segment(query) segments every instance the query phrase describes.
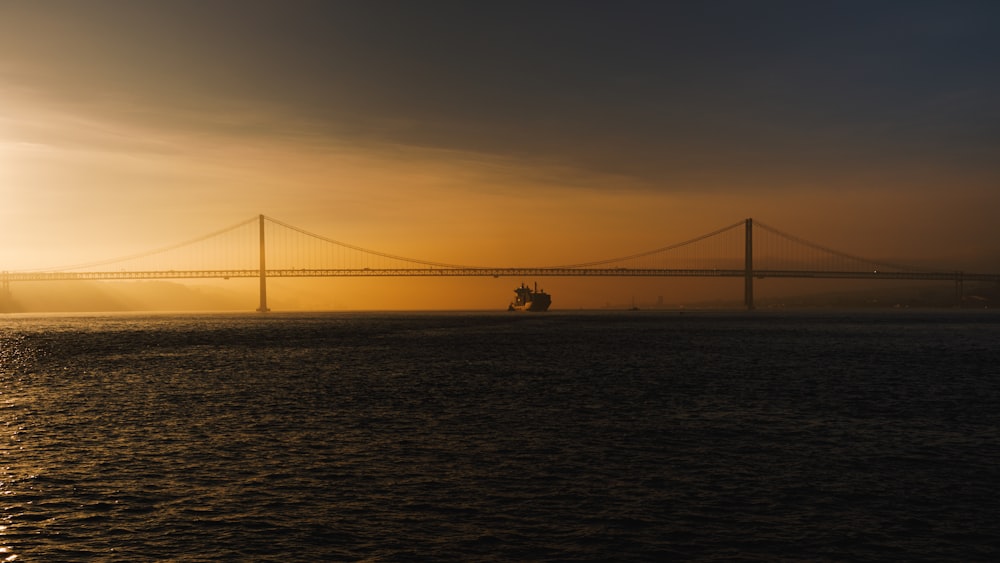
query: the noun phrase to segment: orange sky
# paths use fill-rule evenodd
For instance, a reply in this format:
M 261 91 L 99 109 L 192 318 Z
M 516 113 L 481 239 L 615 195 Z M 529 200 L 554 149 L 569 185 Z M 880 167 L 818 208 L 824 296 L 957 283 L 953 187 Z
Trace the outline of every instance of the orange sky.
M 787 27 L 760 30 L 739 21 L 778 26 L 771 14 L 727 2 L 714 11 L 691 6 L 670 15 L 645 4 L 529 11 L 530 5 L 449 10 L 459 29 L 439 23 L 434 4 L 412 15 L 407 4 L 315 4 L 55 2 L 35 2 L 0 2 L 0 265 L 0 269 L 21 270 L 80 263 L 134 253 L 189 239 L 262 213 L 322 235 L 384 252 L 449 263 L 522 266 L 574 263 L 628 254 L 679 242 L 751 216 L 791 233 L 853 254 L 1000 272 L 1000 241 L 995 228 L 1000 192 L 996 73 L 980 71 L 998 53 L 996 36 L 983 33 L 996 10 L 979 14 L 879 11 L 855 17 L 848 2 L 831 18 L 782 3 Z M 459 279 L 446 287 L 469 289 L 469 309 L 507 300 L 515 279 L 494 283 Z M 602 306 L 615 291 L 606 284 L 550 280 L 543 284 L 555 293 L 562 282 L 576 306 Z M 386 281 L 358 300 L 381 309 L 378 293 L 399 295 L 401 286 Z M 681 37 L 666 41 L 648 19 L 677 27 Z M 924 54 L 941 43 L 950 46 L 930 59 Z

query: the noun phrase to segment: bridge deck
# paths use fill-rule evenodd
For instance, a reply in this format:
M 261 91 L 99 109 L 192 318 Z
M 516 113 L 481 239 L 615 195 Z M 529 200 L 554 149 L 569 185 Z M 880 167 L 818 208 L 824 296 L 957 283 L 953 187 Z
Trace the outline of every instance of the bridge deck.
M 359 269 L 275 269 L 266 271 L 265 277 L 509 277 L 743 277 L 747 274 L 744 269 L 645 269 L 623 268 L 396 268 L 392 269 L 363 268 Z M 0 272 L 0 282 L 112 280 L 259 278 L 261 271 L 254 269 L 204 270 L 58 272 Z M 883 280 L 972 281 L 1000 282 L 1000 274 L 988 274 L 961 272 L 923 271 L 831 271 L 809 270 L 753 270 L 753 276 L 758 279 L 771 278 L 844 279 Z

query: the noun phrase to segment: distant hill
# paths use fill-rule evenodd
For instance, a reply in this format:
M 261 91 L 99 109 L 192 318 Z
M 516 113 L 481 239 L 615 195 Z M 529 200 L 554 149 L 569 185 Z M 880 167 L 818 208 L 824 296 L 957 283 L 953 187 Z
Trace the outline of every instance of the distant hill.
M 772 298 L 756 299 L 757 308 L 772 307 L 821 307 L 844 308 L 951 308 L 959 305 L 954 286 L 942 285 L 916 287 L 893 287 L 834 292 Z M 1000 287 L 992 284 L 965 284 L 960 307 L 967 308 L 989 308 L 1000 307 Z
M 254 301 L 238 293 L 207 285 L 192 285 L 163 281 L 136 281 L 132 282 L 37 282 L 12 284 L 10 294 L 0 294 L 0 312 L 10 313 L 33 312 L 93 312 L 160 311 L 214 311 L 247 310 Z

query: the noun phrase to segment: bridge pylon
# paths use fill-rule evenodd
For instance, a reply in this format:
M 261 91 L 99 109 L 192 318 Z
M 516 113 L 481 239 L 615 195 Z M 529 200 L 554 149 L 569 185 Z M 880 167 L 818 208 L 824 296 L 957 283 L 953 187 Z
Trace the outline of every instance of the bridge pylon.
M 7 272 L 3 272 L 0 276 L 0 312 L 8 312 L 8 310 L 11 306 L 12 298 L 10 287 L 10 282 L 7 275 Z
M 265 223 L 265 217 L 262 213 L 259 217 L 259 291 L 260 303 L 257 312 L 265 313 L 269 311 L 267 304 L 266 279 L 266 262 Z
M 748 311 L 754 309 L 753 267 L 753 219 L 748 217 L 745 221 L 745 260 L 744 277 L 745 305 Z

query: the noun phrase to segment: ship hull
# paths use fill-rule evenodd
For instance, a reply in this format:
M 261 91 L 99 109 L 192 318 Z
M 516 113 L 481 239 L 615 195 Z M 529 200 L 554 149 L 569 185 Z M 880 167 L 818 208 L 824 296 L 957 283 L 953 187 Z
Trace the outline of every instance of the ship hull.
M 508 311 L 518 311 L 541 312 L 547 311 L 551 304 L 551 296 L 543 291 L 538 291 L 537 287 L 533 290 L 522 284 L 520 288 L 514 289 L 518 297 L 508 306 Z
M 532 300 L 528 305 L 526 310 L 532 312 L 546 312 L 551 304 L 551 299 L 549 295 L 545 294 L 534 294 Z
M 508 309 L 510 311 L 518 311 L 541 312 L 547 311 L 551 303 L 549 299 L 543 303 L 541 302 L 532 302 L 526 305 L 516 306 L 511 304 Z

